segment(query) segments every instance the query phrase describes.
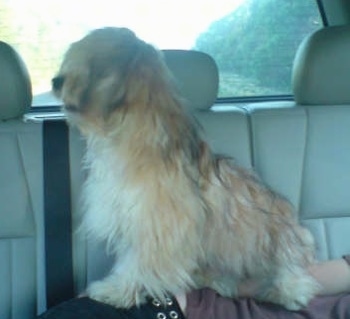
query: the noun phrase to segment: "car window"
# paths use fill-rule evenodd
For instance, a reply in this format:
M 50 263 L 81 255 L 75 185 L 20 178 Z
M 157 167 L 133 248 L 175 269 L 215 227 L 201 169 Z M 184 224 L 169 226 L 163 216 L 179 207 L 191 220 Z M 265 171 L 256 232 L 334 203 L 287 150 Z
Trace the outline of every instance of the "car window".
M 49 94 L 51 79 L 57 70 L 64 53 L 70 43 L 77 40 L 94 28 L 106 26 L 126 26 L 135 31 L 137 35 L 161 49 L 194 49 L 206 52 L 213 56 L 218 65 L 220 75 L 219 98 L 244 97 L 291 94 L 290 81 L 291 66 L 295 52 L 302 39 L 308 34 L 322 26 L 320 15 L 315 0 L 200 0 L 183 0 L 132 0 L 115 2 L 107 0 L 92 1 L 76 0 L 30 0 L 1 0 L 0 5 L 0 39 L 12 45 L 18 50 L 28 67 L 33 84 L 34 106 L 56 105 L 60 103 Z

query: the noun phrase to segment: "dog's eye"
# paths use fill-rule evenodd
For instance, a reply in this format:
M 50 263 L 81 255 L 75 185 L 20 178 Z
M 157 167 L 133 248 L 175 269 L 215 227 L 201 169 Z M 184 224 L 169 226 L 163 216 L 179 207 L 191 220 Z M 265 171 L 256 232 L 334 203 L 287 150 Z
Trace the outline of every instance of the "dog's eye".
M 58 91 L 61 90 L 62 87 L 64 83 L 64 78 L 63 76 L 59 76 L 52 79 L 52 85 L 53 89 Z

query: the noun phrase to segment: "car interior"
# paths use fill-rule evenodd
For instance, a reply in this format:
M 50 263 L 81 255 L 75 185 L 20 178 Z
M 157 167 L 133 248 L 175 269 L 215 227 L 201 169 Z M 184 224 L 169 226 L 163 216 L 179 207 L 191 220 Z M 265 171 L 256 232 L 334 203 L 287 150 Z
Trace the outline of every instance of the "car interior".
M 215 152 L 232 157 L 238 164 L 255 171 L 268 186 L 285 196 L 296 208 L 300 222 L 310 229 L 315 238 L 318 261 L 338 258 L 350 252 L 350 66 L 350 4 L 345 1 L 323 0 L 322 5 L 328 24 L 303 39 L 294 57 L 291 80 L 292 98 L 288 100 L 276 97 L 272 99 L 246 100 L 242 104 L 218 100 L 219 73 L 215 60 L 209 54 L 193 50 L 163 50 L 164 58 L 192 112 L 198 120 Z M 104 244 L 86 240 L 78 230 L 83 210 L 79 197 L 86 173 L 83 166 L 84 140 L 75 128 L 68 127 L 58 105 L 55 114 L 32 110 L 31 106 L 33 95 L 30 76 L 23 58 L 10 44 L 0 41 L 0 282 L 0 319 L 31 319 L 48 308 L 83 292 L 88 283 L 105 275 L 114 258 L 106 253 Z

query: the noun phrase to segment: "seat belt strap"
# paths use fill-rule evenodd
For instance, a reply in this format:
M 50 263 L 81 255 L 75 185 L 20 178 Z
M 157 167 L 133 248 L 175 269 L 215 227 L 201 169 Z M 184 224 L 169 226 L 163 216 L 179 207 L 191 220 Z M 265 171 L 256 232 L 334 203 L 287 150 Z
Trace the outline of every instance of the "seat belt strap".
M 72 234 L 71 211 L 70 173 L 69 156 L 69 131 L 67 125 L 64 121 L 58 121 L 48 120 L 43 123 L 44 190 L 44 208 L 45 238 L 46 293 L 47 301 L 47 307 L 50 308 L 74 296 L 72 253 Z

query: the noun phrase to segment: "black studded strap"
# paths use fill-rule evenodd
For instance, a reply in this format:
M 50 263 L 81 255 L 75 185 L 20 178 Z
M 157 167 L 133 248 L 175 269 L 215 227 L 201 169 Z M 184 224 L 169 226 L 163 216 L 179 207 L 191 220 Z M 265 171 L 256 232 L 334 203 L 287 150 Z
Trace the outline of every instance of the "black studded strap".
M 149 299 L 148 302 L 138 307 L 133 307 L 129 309 L 129 313 L 133 319 L 186 319 L 176 299 L 175 298 L 167 297 L 164 304 L 159 301 L 160 300 L 154 299 Z
M 135 306 L 129 309 L 125 309 L 117 308 L 113 306 L 96 301 L 87 297 L 83 297 L 81 298 L 75 298 L 62 303 L 51 308 L 47 311 L 40 315 L 37 319 L 115 319 L 183 319 L 185 318 L 175 298 L 166 298 L 166 301 L 164 305 L 155 299 L 148 299 L 147 303 L 140 306 Z

